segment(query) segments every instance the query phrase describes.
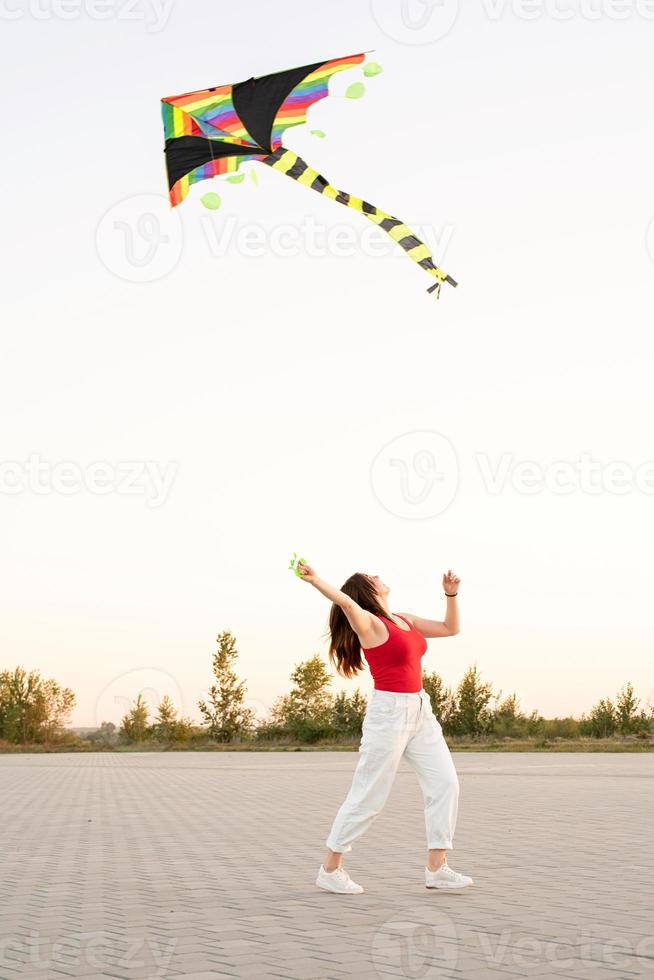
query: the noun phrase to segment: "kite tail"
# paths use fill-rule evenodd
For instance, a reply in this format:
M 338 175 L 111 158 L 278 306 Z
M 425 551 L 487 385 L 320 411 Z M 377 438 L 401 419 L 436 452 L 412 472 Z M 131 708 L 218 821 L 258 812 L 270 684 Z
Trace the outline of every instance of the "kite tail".
M 400 245 L 411 258 L 437 280 L 427 291 L 436 291 L 438 296 L 442 283 L 446 282 L 456 287 L 458 283 L 436 265 L 428 248 L 404 223 L 389 214 L 370 204 L 345 192 L 340 191 L 330 185 L 326 179 L 293 152 L 280 146 L 274 153 L 260 159 L 264 163 L 324 195 L 359 212 L 381 228 L 396 242 Z

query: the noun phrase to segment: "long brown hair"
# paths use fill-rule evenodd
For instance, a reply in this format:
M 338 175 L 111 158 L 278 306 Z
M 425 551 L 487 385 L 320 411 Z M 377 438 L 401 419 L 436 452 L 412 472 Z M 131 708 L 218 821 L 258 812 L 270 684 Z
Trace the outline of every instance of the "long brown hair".
M 329 627 L 330 639 L 329 656 L 338 673 L 347 678 L 351 678 L 364 669 L 364 664 L 359 639 L 349 623 L 342 609 L 333 603 L 329 618 Z M 378 616 L 388 616 L 380 604 L 373 584 L 368 575 L 359 572 L 351 575 L 340 589 L 362 608 Z

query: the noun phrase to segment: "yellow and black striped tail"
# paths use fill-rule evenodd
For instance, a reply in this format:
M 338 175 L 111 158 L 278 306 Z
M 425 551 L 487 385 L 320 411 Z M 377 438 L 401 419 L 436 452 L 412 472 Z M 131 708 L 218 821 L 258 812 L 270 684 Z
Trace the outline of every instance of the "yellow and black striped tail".
M 389 214 L 370 204 L 345 192 L 340 191 L 330 185 L 328 181 L 293 152 L 281 147 L 273 153 L 262 159 L 264 163 L 337 202 L 352 208 L 362 214 L 385 231 L 390 237 L 400 245 L 411 258 L 437 280 L 427 291 L 439 294 L 442 283 L 446 282 L 455 287 L 458 283 L 435 264 L 428 248 L 405 224 Z

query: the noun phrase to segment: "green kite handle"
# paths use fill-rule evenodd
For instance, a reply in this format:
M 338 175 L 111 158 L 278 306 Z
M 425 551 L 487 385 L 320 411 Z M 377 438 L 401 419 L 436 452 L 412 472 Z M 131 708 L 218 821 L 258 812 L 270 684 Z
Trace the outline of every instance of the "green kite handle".
M 299 562 L 305 562 L 304 558 L 298 556 L 296 552 L 293 552 L 288 568 L 294 571 L 294 574 L 298 577 L 303 577 L 303 573 L 299 571 L 298 566 Z

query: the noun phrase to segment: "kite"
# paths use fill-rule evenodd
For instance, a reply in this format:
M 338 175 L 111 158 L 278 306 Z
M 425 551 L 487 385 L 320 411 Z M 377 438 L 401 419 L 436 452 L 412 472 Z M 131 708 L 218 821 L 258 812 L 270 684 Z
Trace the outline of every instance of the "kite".
M 258 161 L 329 198 L 362 214 L 385 232 L 436 281 L 427 291 L 438 294 L 443 281 L 456 287 L 456 281 L 436 265 L 428 247 L 400 220 L 364 200 L 337 189 L 296 154 L 283 146 L 283 135 L 288 128 L 307 123 L 307 112 L 313 104 L 329 95 L 328 86 L 333 74 L 363 64 L 365 53 L 341 58 L 249 79 L 239 83 L 219 86 L 162 99 L 162 110 L 165 139 L 165 154 L 171 206 L 177 206 L 185 199 L 192 184 L 221 175 L 230 175 L 233 183 L 245 176 L 236 173 L 242 161 Z M 366 91 L 362 82 L 354 82 L 345 93 L 348 98 L 358 99 Z M 206 206 L 215 210 L 220 204 L 220 196 L 211 192 L 202 199 Z M 380 65 L 368 62 L 362 71 L 366 77 L 373 77 L 381 71 Z M 324 136 L 323 130 L 313 130 L 314 135 Z

